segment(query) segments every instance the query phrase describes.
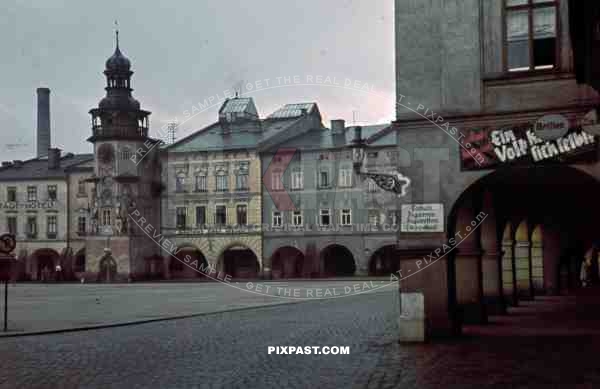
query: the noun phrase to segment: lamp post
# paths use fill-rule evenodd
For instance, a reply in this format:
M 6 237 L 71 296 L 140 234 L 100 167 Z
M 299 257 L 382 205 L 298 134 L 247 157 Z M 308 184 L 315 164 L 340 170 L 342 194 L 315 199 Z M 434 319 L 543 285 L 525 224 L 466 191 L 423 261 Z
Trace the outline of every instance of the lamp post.
M 7 332 L 8 289 L 8 283 L 11 277 L 13 267 L 15 263 L 15 259 L 12 253 L 16 246 L 16 240 L 14 235 L 10 234 L 5 234 L 0 237 L 0 281 L 4 281 L 4 323 L 3 330 Z

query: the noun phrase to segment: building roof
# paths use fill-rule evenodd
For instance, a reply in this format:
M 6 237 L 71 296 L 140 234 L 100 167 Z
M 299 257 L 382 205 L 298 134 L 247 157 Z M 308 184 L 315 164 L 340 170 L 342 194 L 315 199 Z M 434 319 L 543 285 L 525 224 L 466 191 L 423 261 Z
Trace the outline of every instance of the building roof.
M 334 134 L 330 129 L 324 128 L 315 128 L 277 145 L 277 147 L 285 147 L 303 149 L 327 149 L 347 147 L 351 146 L 356 126 L 345 127 L 343 134 Z M 379 125 L 372 125 L 362 126 L 362 138 L 367 139 L 389 127 L 389 124 L 381 124 Z M 396 146 L 395 135 L 391 133 L 386 136 L 380 138 L 375 141 L 368 146 Z
M 287 104 L 277 110 L 267 117 L 267 119 L 297 118 L 303 115 L 303 111 L 309 114 L 313 113 L 316 110 L 318 110 L 316 103 L 296 103 L 294 104 Z
M 0 167 L 0 181 L 13 181 L 30 180 L 66 178 L 70 169 L 77 167 L 79 165 L 93 160 L 94 157 L 92 153 L 80 154 L 67 153 L 61 156 L 60 167 L 56 169 L 49 169 L 48 158 L 46 157 L 35 158 L 23 161 L 13 161 L 10 165 Z

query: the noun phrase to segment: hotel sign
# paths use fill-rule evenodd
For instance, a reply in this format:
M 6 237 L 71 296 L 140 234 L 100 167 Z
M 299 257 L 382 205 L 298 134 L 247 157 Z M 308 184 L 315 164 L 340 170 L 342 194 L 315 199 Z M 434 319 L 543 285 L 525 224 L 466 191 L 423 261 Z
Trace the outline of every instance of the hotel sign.
M 401 208 L 401 232 L 427 233 L 428 232 L 444 232 L 444 211 L 443 204 L 403 204 Z
M 8 202 L 0 203 L 0 209 L 10 210 L 25 209 L 52 209 L 56 208 L 56 201 L 32 201 L 30 202 Z
M 581 126 L 561 116 L 564 120 L 549 120 L 547 116 L 535 122 L 517 123 L 505 126 L 491 126 L 469 129 L 465 131 L 465 137 L 461 142 L 460 150 L 462 170 L 473 170 L 490 169 L 513 164 L 532 165 L 554 163 L 567 163 L 594 162 L 597 158 L 597 139 L 592 135 L 582 130 Z M 570 124 L 566 129 L 564 121 Z M 551 115 L 556 119 L 560 115 Z

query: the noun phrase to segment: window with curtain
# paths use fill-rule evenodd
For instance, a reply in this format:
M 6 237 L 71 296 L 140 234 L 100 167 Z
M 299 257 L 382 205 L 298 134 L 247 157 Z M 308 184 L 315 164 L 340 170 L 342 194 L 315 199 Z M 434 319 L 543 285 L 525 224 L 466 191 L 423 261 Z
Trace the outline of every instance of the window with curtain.
M 511 72 L 554 69 L 557 65 L 557 58 L 558 54 L 557 45 L 557 16 L 558 2 L 554 0 L 506 0 L 506 56 L 507 70 Z

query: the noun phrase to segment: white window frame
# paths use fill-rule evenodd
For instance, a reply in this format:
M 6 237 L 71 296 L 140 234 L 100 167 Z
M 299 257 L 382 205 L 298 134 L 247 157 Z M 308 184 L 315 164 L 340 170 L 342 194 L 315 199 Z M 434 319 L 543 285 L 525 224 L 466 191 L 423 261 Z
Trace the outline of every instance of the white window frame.
M 275 191 L 282 191 L 284 190 L 283 179 L 283 172 L 281 171 L 274 171 L 273 170 L 271 179 L 272 181 L 272 187 L 271 189 Z
M 229 190 L 229 183 L 228 176 L 226 175 L 218 174 L 220 175 L 216 175 L 216 191 L 219 192 L 228 192 Z M 223 185 L 220 184 L 225 184 Z
M 329 170 L 325 169 L 322 169 L 318 171 L 318 184 L 319 188 L 330 188 L 331 186 L 331 175 Z M 327 183 L 325 184 L 323 183 L 322 176 L 324 174 L 326 174 L 327 179 Z
M 368 223 L 373 226 L 377 226 L 380 225 L 381 221 L 381 215 L 379 211 L 377 210 L 369 209 L 367 213 L 368 219 Z M 377 221 L 376 219 L 376 223 L 372 223 L 371 217 L 372 213 L 374 215 L 376 215 Z
M 236 217 L 236 224 L 239 226 L 246 226 L 248 225 L 249 217 L 249 208 L 248 203 L 244 202 L 240 203 L 238 203 L 235 205 Z M 238 218 L 239 214 L 238 213 L 238 207 L 240 206 L 245 206 L 245 208 L 246 216 L 245 214 L 246 219 L 245 224 L 240 224 Z
M 318 224 L 321 226 L 331 226 L 332 224 L 332 220 L 331 209 L 329 208 L 321 208 L 319 211 L 319 216 Z M 325 213 L 329 218 L 329 223 L 327 224 L 323 224 L 323 216 L 325 216 Z
M 298 227 L 302 226 L 303 224 L 303 212 L 299 210 L 295 210 L 297 211 L 292 211 L 292 222 L 293 226 Z
M 303 171 L 301 170 L 294 170 L 296 171 L 292 171 L 291 178 L 291 184 L 292 190 L 302 190 L 304 182 L 303 177 Z
M 281 211 L 273 211 L 272 214 L 272 226 L 276 228 L 281 228 L 283 224 L 283 216 Z
M 28 186 L 27 189 L 27 201 L 30 202 L 37 201 L 37 187 L 35 186 Z
M 342 167 L 339 172 L 338 185 L 343 188 L 348 188 L 352 187 L 352 169 L 347 167 Z
M 207 192 L 208 190 L 207 180 L 207 176 L 203 174 L 197 174 L 195 177 L 195 190 L 198 192 Z
M 340 225 L 345 226 L 351 226 L 352 224 L 352 210 L 348 208 L 344 208 L 346 209 L 341 209 L 340 214 Z M 349 220 L 344 220 L 345 218 L 346 216 Z
M 226 204 L 215 204 L 214 223 L 218 226 L 226 226 L 228 223 L 228 209 Z M 217 218 L 217 208 L 219 208 L 220 207 L 224 207 L 225 211 L 225 223 L 218 223 Z
M 112 225 L 112 213 L 110 209 L 103 209 L 102 212 L 102 225 L 104 226 L 108 226 Z

